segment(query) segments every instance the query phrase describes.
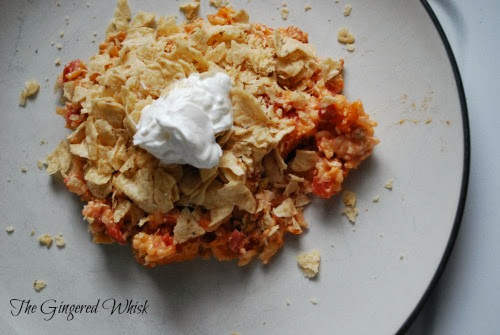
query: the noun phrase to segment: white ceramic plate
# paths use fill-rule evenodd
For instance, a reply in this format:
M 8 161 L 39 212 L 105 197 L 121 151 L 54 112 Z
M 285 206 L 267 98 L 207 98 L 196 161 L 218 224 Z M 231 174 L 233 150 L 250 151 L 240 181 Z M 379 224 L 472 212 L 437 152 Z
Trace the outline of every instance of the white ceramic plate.
M 352 0 L 352 16 L 343 17 L 343 1 L 311 1 L 312 10 L 304 11 L 304 4 L 289 1 L 290 17 L 282 22 L 279 11 L 283 1 L 248 0 L 233 2 L 235 7 L 247 9 L 252 19 L 272 26 L 297 25 L 310 33 L 310 42 L 316 46 L 319 55 L 345 58 L 345 93 L 349 99 L 362 98 L 366 110 L 380 123 L 375 132 L 381 141 L 373 156 L 351 175 L 344 187 L 357 192 L 360 214 L 354 227 L 341 214 L 340 198 L 315 202 L 306 210 L 311 229 L 299 238 L 288 238 L 284 248 L 266 267 L 256 262 L 241 269 L 233 263 L 197 260 L 148 270 L 135 262 L 128 247 L 94 245 L 80 214 L 82 204 L 60 184 L 37 169 L 36 162 L 50 152 L 65 135 L 64 122 L 54 111 L 58 98 L 52 88 L 60 68 L 53 65 L 58 56 L 65 63 L 76 58 L 86 59 L 97 50 L 97 43 L 91 43 L 94 30 L 101 39 L 114 10 L 114 2 L 61 0 L 62 6 L 56 6 L 56 1 L 0 1 L 0 74 L 0 209 L 3 226 L 14 225 L 13 235 L 0 231 L 0 321 L 3 333 L 36 334 L 64 333 L 68 330 L 97 334 L 119 332 L 123 334 L 230 334 L 233 330 L 245 334 L 387 334 L 397 332 L 407 322 L 443 265 L 456 231 L 463 204 L 468 164 L 467 120 L 451 62 L 443 42 L 424 5 L 418 1 L 379 0 L 375 1 Z M 63 313 L 46 322 L 39 309 L 33 314 L 11 315 L 10 299 L 25 299 L 38 306 L 49 299 L 71 304 L 94 304 L 107 298 L 147 300 L 150 306 L 146 315 L 112 315 L 100 307 L 97 314 L 78 314 L 69 322 Z M 319 248 L 322 255 L 320 276 L 315 280 L 306 280 L 297 268 L 295 257 L 299 251 Z M 132 10 L 155 11 L 158 15 L 177 14 L 179 2 L 160 0 L 144 1 L 130 0 Z M 43 84 L 38 97 L 22 109 L 16 105 L 24 81 L 35 77 Z M 41 248 L 35 237 L 44 232 L 64 233 L 68 245 L 62 250 Z M 350 53 L 335 40 L 340 26 L 348 26 L 356 37 L 356 52 Z M 32 289 L 33 279 L 45 279 L 49 285 L 39 294 Z M 392 192 L 383 187 L 388 179 L 395 180 Z M 203 0 L 203 14 L 212 11 Z M 59 52 L 50 41 L 64 45 Z M 371 202 L 375 195 L 381 196 L 378 203 Z M 27 174 L 20 171 L 23 165 L 28 168 Z M 311 298 L 317 299 L 317 306 L 310 303 Z M 42 137 L 49 143 L 40 146 Z M 33 228 L 37 235 L 29 236 Z

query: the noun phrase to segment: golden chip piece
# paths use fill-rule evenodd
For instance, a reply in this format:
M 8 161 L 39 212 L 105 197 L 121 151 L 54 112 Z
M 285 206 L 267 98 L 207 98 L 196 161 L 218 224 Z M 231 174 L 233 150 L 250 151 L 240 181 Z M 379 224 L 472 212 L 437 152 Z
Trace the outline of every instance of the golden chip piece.
M 52 240 L 52 235 L 47 233 L 42 235 L 38 238 L 40 244 L 42 244 L 46 246 L 48 248 L 50 248 L 52 244 L 53 238 Z
M 62 234 L 60 233 L 54 237 L 54 240 L 57 247 L 61 248 L 65 247 L 66 243 L 66 242 Z
M 238 206 L 241 209 L 251 213 L 255 212 L 256 206 L 256 201 L 252 193 L 245 184 L 237 181 L 231 181 L 225 185 L 218 192 L 222 199 L 224 199 L 226 203 Z
M 345 207 L 343 210 L 343 214 L 347 217 L 350 222 L 354 224 L 358 215 L 358 211 L 357 208 L 353 207 Z
M 274 208 L 273 213 L 275 215 L 278 217 L 291 217 L 297 214 L 298 214 L 298 212 L 295 206 L 293 199 L 290 198 L 286 198 L 278 207 Z
M 312 278 L 316 276 L 319 272 L 320 260 L 321 259 L 319 250 L 316 249 L 309 252 L 300 253 L 297 257 L 297 262 L 299 266 L 305 277 Z
M 180 5 L 179 7 L 180 9 L 185 15 L 188 20 L 192 20 L 197 17 L 200 5 L 200 0 L 194 0 L 196 1 L 191 1 Z
M 292 162 L 290 166 L 292 170 L 300 172 L 303 171 L 307 171 L 315 167 L 316 164 L 318 160 L 318 156 L 316 152 L 314 151 L 296 150 L 296 155 Z
M 21 106 L 25 106 L 27 98 L 33 97 L 34 96 L 38 93 L 40 86 L 40 84 L 34 79 L 32 79 L 27 81 L 26 80 L 24 88 L 21 93 L 19 99 L 19 105 Z
M 348 28 L 344 27 L 338 31 L 338 33 L 337 37 L 339 42 L 345 44 L 351 44 L 355 42 L 355 38 L 353 34 L 350 32 Z
M 185 242 L 190 239 L 204 234 L 205 230 L 197 224 L 197 220 L 186 207 L 181 213 L 177 219 L 177 223 L 174 229 L 174 242 L 178 244 Z
M 40 292 L 42 290 L 47 286 L 47 282 L 42 280 L 35 280 L 33 286 L 33 287 L 36 292 Z
M 346 207 L 355 207 L 356 203 L 356 194 L 353 192 L 345 190 L 343 194 L 342 200 Z

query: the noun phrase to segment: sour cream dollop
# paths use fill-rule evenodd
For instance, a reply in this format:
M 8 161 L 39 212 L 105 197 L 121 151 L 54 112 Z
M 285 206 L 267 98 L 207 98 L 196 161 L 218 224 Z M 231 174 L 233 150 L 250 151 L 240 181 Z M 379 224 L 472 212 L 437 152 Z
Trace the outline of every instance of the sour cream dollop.
M 220 72 L 201 74 L 196 73 L 175 83 L 173 87 L 166 95 L 162 96 L 149 105 L 143 108 L 140 120 L 133 138 L 133 143 L 146 150 L 166 164 L 188 164 L 198 168 L 210 168 L 217 165 L 222 155 L 222 150 L 216 141 L 215 134 L 231 129 L 233 121 L 232 107 L 229 94 L 231 87 L 231 79 L 227 74 Z

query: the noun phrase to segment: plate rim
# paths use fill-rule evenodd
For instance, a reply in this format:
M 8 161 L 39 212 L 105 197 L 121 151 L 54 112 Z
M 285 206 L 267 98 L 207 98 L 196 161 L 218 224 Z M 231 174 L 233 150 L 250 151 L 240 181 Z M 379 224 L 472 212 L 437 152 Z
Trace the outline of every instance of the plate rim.
M 445 48 L 452 70 L 457 88 L 461 110 L 464 145 L 463 152 L 464 153 L 462 179 L 458 204 L 452 229 L 447 244 L 436 271 L 419 301 L 399 329 L 396 334 L 403 334 L 407 332 L 423 309 L 437 285 L 447 265 L 458 236 L 465 206 L 469 181 L 470 161 L 470 132 L 468 111 L 465 92 L 458 65 L 449 41 L 433 9 L 427 0 L 419 0 L 426 11 L 434 25 L 438 33 Z

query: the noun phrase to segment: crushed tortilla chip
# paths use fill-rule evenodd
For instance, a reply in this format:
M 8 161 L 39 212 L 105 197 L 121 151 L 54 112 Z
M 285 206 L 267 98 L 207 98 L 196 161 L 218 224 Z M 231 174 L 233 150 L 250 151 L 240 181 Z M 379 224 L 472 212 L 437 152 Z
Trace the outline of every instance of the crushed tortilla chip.
M 273 210 L 273 214 L 277 216 L 278 217 L 292 217 L 297 214 L 298 214 L 298 212 L 295 206 L 293 199 L 289 198 L 287 198 L 278 206 Z
M 48 248 L 50 248 L 52 244 L 53 239 L 51 234 L 46 234 L 48 233 L 41 235 L 38 239 L 40 244 L 44 245 Z
M 315 167 L 316 164 L 318 160 L 318 156 L 316 152 L 314 151 L 296 150 L 296 155 L 292 162 L 290 166 L 292 170 L 301 172 L 310 170 Z
M 218 8 L 223 7 L 227 7 L 229 5 L 229 1 L 225 0 L 210 0 L 209 2 L 210 6 L 212 6 L 218 9 Z
M 355 38 L 353 34 L 350 32 L 348 28 L 344 27 L 338 30 L 337 38 L 340 43 L 347 44 L 352 44 L 355 42 Z
M 312 278 L 316 277 L 319 271 L 320 261 L 321 257 L 320 255 L 320 251 L 316 249 L 309 252 L 303 252 L 297 256 L 297 262 L 299 266 L 305 277 Z
M 184 209 L 179 216 L 177 223 L 174 229 L 174 242 L 179 244 L 185 242 L 190 239 L 204 234 L 205 230 L 199 226 L 196 219 L 188 209 Z
M 356 195 L 354 192 L 350 191 L 344 191 L 342 198 L 342 202 L 348 207 L 355 207 L 356 203 Z
M 344 7 L 343 12 L 344 16 L 349 16 L 351 13 L 352 9 L 352 5 L 348 4 L 347 3 Z
M 69 170 L 71 163 L 71 155 L 69 151 L 69 146 L 66 140 L 62 140 L 59 145 L 54 152 L 47 156 L 46 160 L 47 164 L 47 168 L 46 170 L 48 174 L 54 174 L 60 171 L 63 175 Z
M 200 1 L 198 0 L 194 0 L 180 5 L 179 8 L 185 15 L 187 19 L 191 21 L 197 17 L 200 6 Z
M 19 106 L 25 106 L 26 104 L 27 99 L 34 96 L 38 93 L 40 86 L 40 85 L 35 79 L 31 79 L 27 81 L 26 80 L 24 87 L 24 88 L 21 93 L 19 99 Z
M 358 215 L 358 211 L 357 208 L 353 207 L 345 207 L 343 210 L 343 214 L 347 217 L 350 222 L 354 224 Z
M 35 280 L 33 284 L 33 287 L 36 292 L 40 292 L 42 290 L 47 286 L 47 282 L 43 280 Z
M 65 247 L 66 243 L 66 242 L 62 234 L 60 232 L 58 235 L 54 236 L 54 241 L 57 247 L 61 248 Z
M 256 206 L 256 201 L 252 193 L 245 184 L 237 181 L 231 181 L 218 191 L 218 193 L 225 201 L 227 203 L 238 206 L 241 209 L 251 213 L 255 212 Z
M 356 221 L 357 215 L 358 215 L 358 211 L 356 207 L 356 196 L 354 192 L 348 191 L 344 191 L 342 198 L 342 201 L 346 207 L 343 210 L 342 214 L 344 214 L 353 225 Z

